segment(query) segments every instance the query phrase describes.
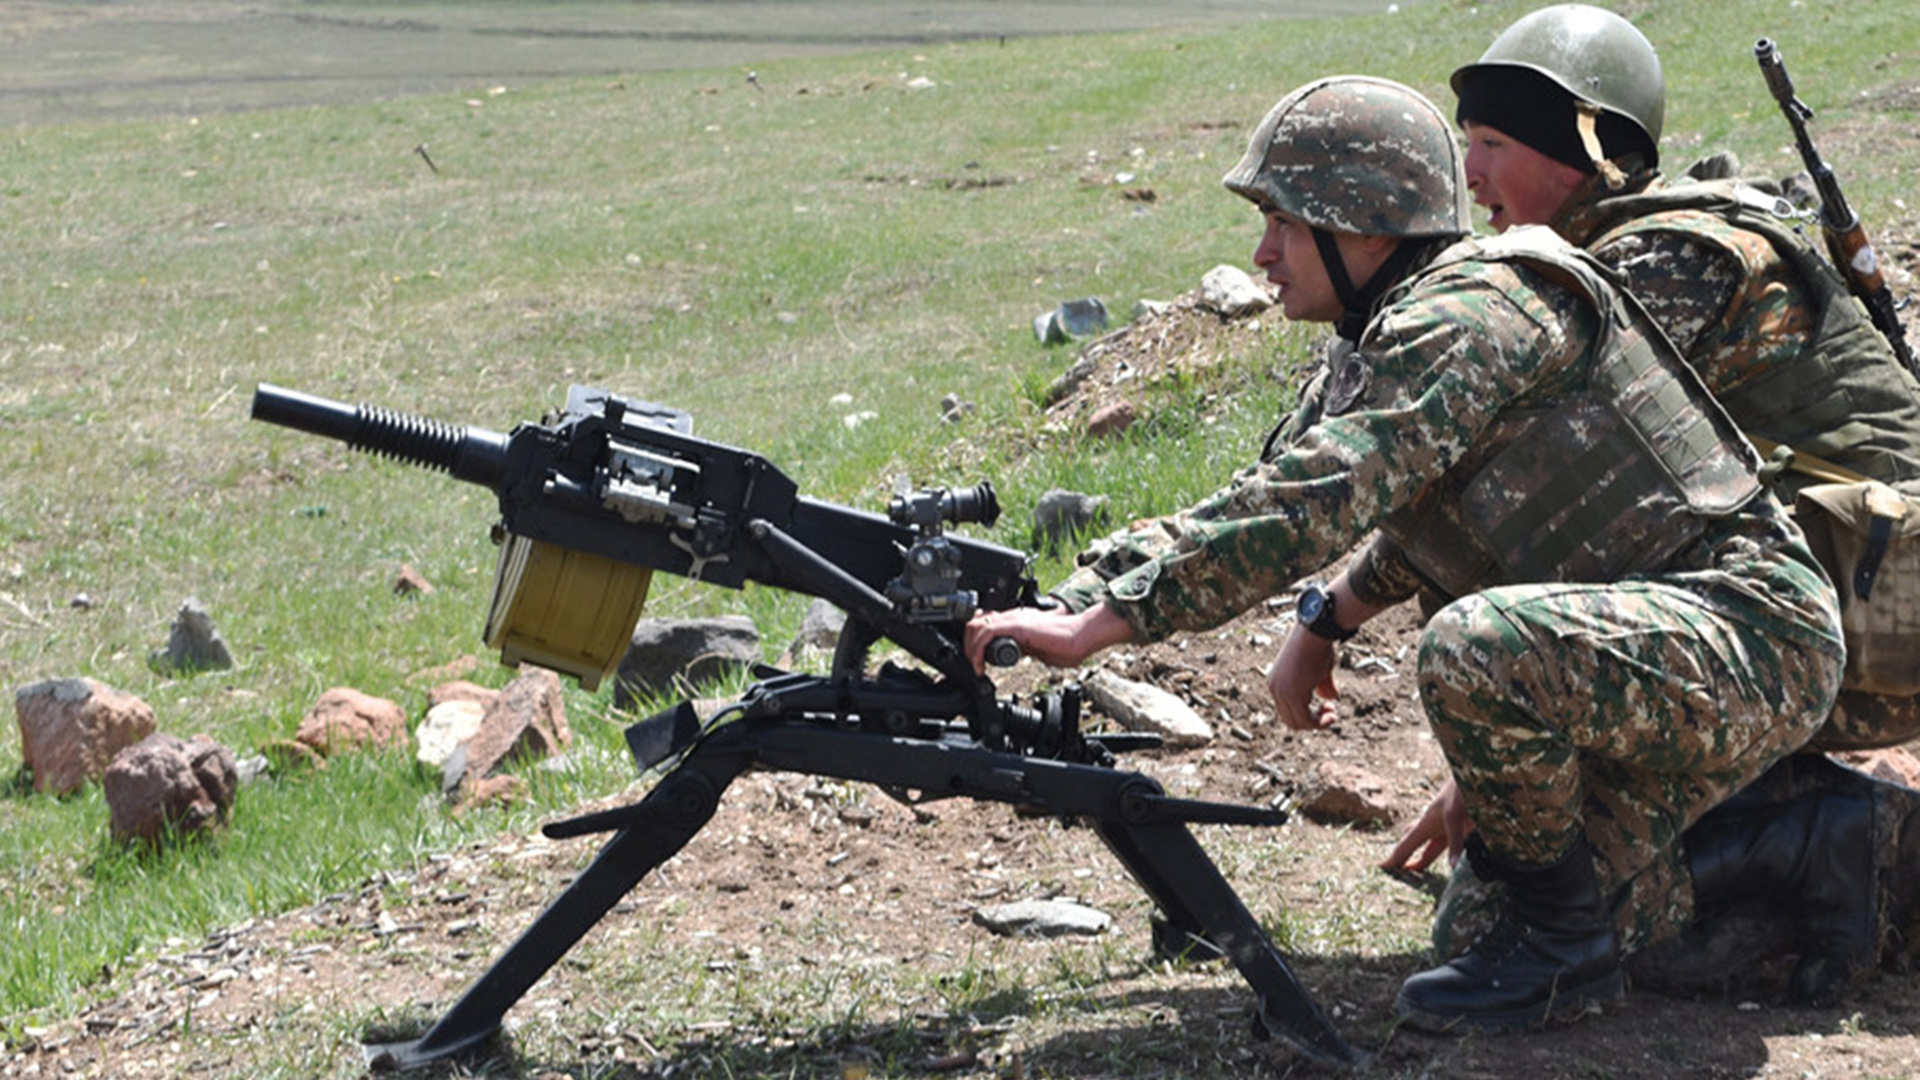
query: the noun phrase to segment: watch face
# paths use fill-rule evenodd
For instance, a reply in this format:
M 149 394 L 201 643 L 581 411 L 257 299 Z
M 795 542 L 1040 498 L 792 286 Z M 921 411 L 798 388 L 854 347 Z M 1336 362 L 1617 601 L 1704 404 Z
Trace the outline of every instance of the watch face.
M 1304 623 L 1311 623 L 1320 617 L 1327 605 L 1328 595 L 1322 587 L 1312 586 L 1304 590 L 1300 597 L 1297 608 L 1297 618 Z

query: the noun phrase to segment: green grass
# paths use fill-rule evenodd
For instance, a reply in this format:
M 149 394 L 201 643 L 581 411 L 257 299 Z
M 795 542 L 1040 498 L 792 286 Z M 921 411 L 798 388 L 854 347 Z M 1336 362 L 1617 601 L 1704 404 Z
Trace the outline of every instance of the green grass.
M 1315 333 L 1276 326 L 1217 383 L 1164 387 L 1157 420 L 1123 441 L 1092 446 L 1043 432 L 1034 396 L 1073 356 L 1035 344 L 1030 319 L 1064 299 L 1099 295 L 1114 312 L 1188 291 L 1213 264 L 1248 265 L 1257 221 L 1217 183 L 1272 100 L 1310 75 L 1361 68 L 1408 81 L 1446 103 L 1445 76 L 1532 4 L 1435 2 L 1348 20 L 1086 38 L 944 45 L 763 64 L 758 95 L 732 69 L 633 74 L 318 108 L 17 128 L 5 146 L 8 255 L 0 269 L 0 679 L 8 686 L 86 674 L 150 701 L 164 731 L 210 734 L 242 752 L 289 733 L 321 690 L 348 684 L 420 711 L 425 688 L 409 676 L 476 651 L 493 564 L 491 494 L 246 420 L 251 389 L 261 380 L 503 430 L 559 404 L 569 383 L 590 382 L 691 410 L 701 435 L 766 453 L 813 495 L 877 509 L 898 472 L 924 484 L 994 479 L 1009 513 L 1000 539 L 1021 545 L 1032 500 L 1053 485 L 1112 493 L 1114 520 L 1167 511 L 1203 495 L 1257 450 Z M 522 809 L 453 819 L 403 758 L 371 757 L 245 789 L 231 825 L 212 842 L 140 858 L 110 848 L 98 792 L 58 801 L 13 785 L 0 799 L 0 1037 L 77 1006 L 102 968 L 236 919 L 286 909 L 506 824 L 524 826 L 626 782 L 608 698 L 570 689 L 567 706 L 592 764 L 569 780 L 540 779 Z M 1668 158 L 1725 145 L 1779 173 L 1788 136 L 1750 58 L 1754 37 L 1776 37 L 1823 134 L 1912 107 L 1920 27 L 1892 0 L 1833 6 L 1648 1 L 1633 9 L 1669 66 Z M 145 665 L 187 596 L 205 602 L 238 656 L 236 670 L 170 681 Z M 777 653 L 798 623 L 801 599 L 659 581 L 652 613 L 750 612 Z M 1870 227 L 1912 226 L 1912 154 L 1839 163 Z M 437 591 L 402 599 L 387 588 L 402 562 L 421 569 Z M 936 421 L 949 391 L 981 406 L 959 429 Z M 1158 195 L 1150 206 L 1125 200 L 1109 178 L 1124 170 Z M 1301 940 L 1346 939 L 1349 927 L 1297 928 Z M 499 685 L 509 676 L 483 657 L 478 678 Z M 874 410 L 878 419 L 850 431 L 846 411 Z

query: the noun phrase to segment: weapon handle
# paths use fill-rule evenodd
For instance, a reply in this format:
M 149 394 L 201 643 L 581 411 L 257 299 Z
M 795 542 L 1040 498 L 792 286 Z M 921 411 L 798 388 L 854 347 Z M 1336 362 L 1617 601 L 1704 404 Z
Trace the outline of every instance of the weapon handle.
M 454 478 L 500 489 L 506 470 L 508 436 L 477 427 L 458 428 L 445 423 L 364 404 L 357 406 L 264 383 L 257 386 L 251 408 L 251 418 L 344 442 L 351 448 L 450 473 Z
M 1000 636 L 990 640 L 986 647 L 984 659 L 990 665 L 997 667 L 1010 667 L 1016 664 L 1024 654 L 1019 644 L 1012 637 Z

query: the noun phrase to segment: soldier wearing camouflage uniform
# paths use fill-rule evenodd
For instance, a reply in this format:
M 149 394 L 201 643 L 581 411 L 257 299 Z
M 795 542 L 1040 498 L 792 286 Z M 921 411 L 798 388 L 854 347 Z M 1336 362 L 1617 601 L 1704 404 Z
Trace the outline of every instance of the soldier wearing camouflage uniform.
M 1566 3 L 1525 16 L 1497 38 L 1480 61 L 1455 71 L 1456 117 L 1468 128 L 1468 177 L 1478 200 L 1494 202 L 1495 224 L 1545 224 L 1613 267 L 1682 351 L 1742 431 L 1781 449 L 1781 462 L 1808 457 L 1908 491 L 1920 492 L 1920 383 L 1901 363 L 1825 258 L 1795 228 L 1806 223 L 1780 197 L 1736 180 L 1667 179 L 1658 170 L 1657 145 L 1664 118 L 1664 76 L 1654 48 L 1628 21 L 1601 8 Z M 1813 742 L 1822 750 L 1896 746 L 1920 737 L 1920 698 L 1887 698 L 1844 690 L 1835 713 Z M 1511 140 L 1564 168 L 1564 199 L 1544 217 L 1514 214 L 1490 187 L 1486 149 L 1476 130 L 1493 141 Z M 1797 490 L 1820 479 L 1817 466 L 1779 469 L 1775 492 L 1789 507 Z M 1596 115 L 1592 147 L 1581 132 L 1585 115 Z
M 1578 1012 L 1623 993 L 1617 937 L 1600 882 L 1684 877 L 1680 831 L 1807 739 L 1832 702 L 1842 664 L 1836 603 L 1802 537 L 1758 481 L 1758 462 L 1664 338 L 1586 255 L 1538 228 L 1490 241 L 1462 241 L 1470 228 L 1462 163 L 1447 120 L 1412 89 L 1379 80 L 1345 76 L 1305 85 L 1274 106 L 1224 184 L 1261 208 L 1268 228 L 1254 259 L 1278 287 L 1287 317 L 1337 324 L 1333 367 L 1291 432 L 1217 494 L 1189 510 L 1119 532 L 1081 555 L 1082 567 L 1053 592 L 1062 608 L 982 614 L 968 627 L 967 649 L 978 667 L 989 639 L 1007 635 L 1037 659 L 1066 667 L 1109 645 L 1217 625 L 1368 541 L 1343 574 L 1303 593 L 1301 618 L 1269 676 L 1283 720 L 1302 729 L 1323 722 L 1312 692 L 1332 678 L 1334 641 L 1431 580 L 1459 598 L 1430 620 L 1417 671 L 1423 705 L 1479 827 L 1472 856 L 1484 875 L 1509 886 L 1502 920 L 1463 957 L 1408 979 L 1396 1008 L 1418 1026 L 1504 1029 Z
M 1504 31 L 1478 61 L 1454 72 L 1458 119 L 1467 133 L 1467 180 L 1497 229 L 1543 223 L 1617 270 L 1744 432 L 1803 466 L 1773 470 L 1775 492 L 1786 501 L 1828 466 L 1920 492 L 1920 388 L 1827 262 L 1796 229 L 1792 209 L 1774 194 L 1738 181 L 1664 177 L 1656 170 L 1664 104 L 1664 76 L 1652 45 L 1626 20 L 1599 8 L 1571 3 L 1536 11 Z M 1799 928 L 1784 942 L 1727 942 L 1713 964 L 1697 950 L 1672 965 L 1695 978 L 1717 975 L 1777 944 L 1803 957 L 1788 987 L 1792 999 L 1825 1003 L 1836 998 L 1852 976 L 1884 950 L 1891 956 L 1915 945 L 1915 835 L 1920 803 L 1910 790 L 1871 781 L 1820 758 L 1796 758 L 1688 837 L 1694 887 L 1663 892 L 1649 881 L 1617 898 L 1622 939 L 1631 950 L 1668 937 L 1702 914 L 1712 919 L 1762 894 Z M 1811 742 L 1819 750 L 1890 746 L 1920 736 L 1920 699 L 1842 690 L 1837 707 Z M 1418 870 L 1433 857 L 1444 830 L 1457 845 L 1465 823 L 1441 824 L 1449 803 L 1446 792 L 1386 862 Z M 1435 926 L 1443 956 L 1465 944 L 1448 930 L 1471 906 L 1477 884 L 1469 866 L 1450 887 Z

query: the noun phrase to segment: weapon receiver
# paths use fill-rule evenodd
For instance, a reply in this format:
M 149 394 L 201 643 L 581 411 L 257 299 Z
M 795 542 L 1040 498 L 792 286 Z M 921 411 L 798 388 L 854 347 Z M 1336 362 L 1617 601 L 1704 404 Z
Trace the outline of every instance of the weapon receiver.
M 1188 828 L 1191 823 L 1280 825 L 1284 811 L 1171 797 L 1151 778 L 1115 767 L 1115 754 L 1158 744 L 1154 737 L 1081 732 L 1078 687 L 1070 684 L 1026 703 L 998 696 L 991 680 L 975 673 L 961 650 L 965 622 L 975 613 L 1037 602 L 1026 554 L 946 532 L 949 523 L 992 523 L 1000 511 L 990 483 L 956 491 L 897 488 L 884 517 L 802 497 L 791 480 L 758 455 L 695 438 L 686 413 L 576 385 L 559 412 L 501 434 L 260 385 L 252 416 L 489 487 L 499 495 L 501 556 L 484 637 L 508 665 L 531 661 L 573 675 L 592 690 L 623 656 L 655 570 L 734 588 L 752 581 L 827 599 L 848 614 L 827 675 L 759 668 L 740 700 L 704 718 L 686 701 L 629 726 L 625 741 L 640 770 L 662 769 L 653 787 L 636 803 L 545 825 L 549 837 L 613 833 L 593 861 L 422 1037 L 364 1048 L 374 1068 L 413 1068 L 465 1052 L 493 1036 L 511 1007 L 650 871 L 679 851 L 710 819 L 730 781 L 754 766 L 866 782 L 907 803 L 962 797 L 1002 802 L 1092 827 L 1156 904 L 1152 942 L 1161 955 L 1228 959 L 1256 992 L 1255 1025 L 1319 1062 L 1355 1067 L 1365 1061 L 1332 1027 Z M 884 636 L 931 669 L 867 665 L 868 649 Z M 988 647 L 997 662 L 1017 662 L 1019 651 L 1005 638 Z

